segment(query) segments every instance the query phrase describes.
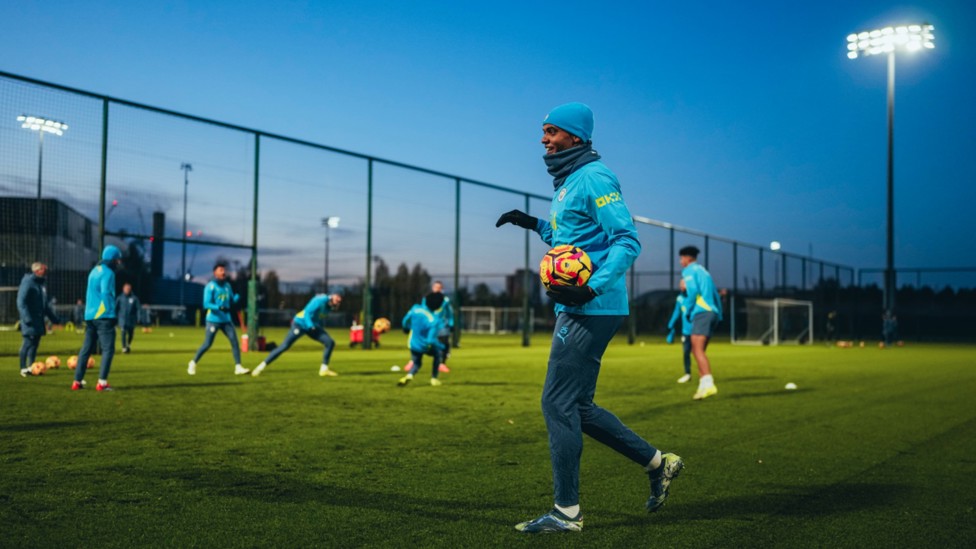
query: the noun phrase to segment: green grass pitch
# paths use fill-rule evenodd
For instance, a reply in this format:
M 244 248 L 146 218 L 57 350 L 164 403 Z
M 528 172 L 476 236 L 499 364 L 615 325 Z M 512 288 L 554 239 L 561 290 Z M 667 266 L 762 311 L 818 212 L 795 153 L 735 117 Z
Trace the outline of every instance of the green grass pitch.
M 650 339 L 630 347 L 619 337 L 606 354 L 595 399 L 656 446 L 682 455 L 687 465 L 662 511 L 649 515 L 642 509 L 649 490 L 642 469 L 587 438 L 580 472 L 585 531 L 539 538 L 516 533 L 512 525 L 546 511 L 552 504 L 548 447 L 539 402 L 550 338 L 540 333 L 523 349 L 517 336 L 465 336 L 441 388 L 430 387 L 428 363 L 411 386 L 398 389 L 391 365 L 407 361 L 403 334 L 386 334 L 378 351 L 349 350 L 345 330 L 332 331 L 339 344 L 331 362 L 340 377 L 318 378 L 321 347 L 306 338 L 258 378 L 234 376 L 227 342 L 220 337 L 190 378 L 185 365 L 202 339 L 202 329 L 163 329 L 136 335 L 131 355 L 117 355 L 110 379 L 117 391 L 98 394 L 93 389 L 98 369 L 89 372 L 89 389 L 70 392 L 71 371 L 63 367 L 42 377 L 23 379 L 17 374 L 15 338 L 5 336 L 0 358 L 0 547 L 511 547 L 534 546 L 569 547 L 973 547 L 976 540 L 976 350 L 970 346 L 909 345 L 903 348 L 739 347 L 717 342 L 710 349 L 719 395 L 702 402 L 692 402 L 693 384 L 679 385 L 681 347 Z M 75 355 L 81 337 L 62 333 L 43 339 L 42 354 Z M 247 353 L 244 363 L 253 368 L 264 353 Z M 284 330 L 270 330 L 268 339 L 281 341 Z

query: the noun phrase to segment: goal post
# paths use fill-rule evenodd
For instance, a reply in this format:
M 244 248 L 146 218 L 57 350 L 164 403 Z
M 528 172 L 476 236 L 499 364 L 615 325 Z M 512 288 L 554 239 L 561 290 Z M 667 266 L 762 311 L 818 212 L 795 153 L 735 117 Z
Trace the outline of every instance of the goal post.
M 741 312 L 736 309 L 738 301 L 733 301 L 733 318 L 732 343 L 746 345 L 771 345 L 810 344 L 814 338 L 813 301 L 780 298 L 766 299 L 745 298 Z
M 459 308 L 461 328 L 465 333 L 492 334 L 503 334 L 520 332 L 522 328 L 522 308 L 517 307 L 463 306 Z M 530 311 L 530 326 L 534 323 L 534 313 Z

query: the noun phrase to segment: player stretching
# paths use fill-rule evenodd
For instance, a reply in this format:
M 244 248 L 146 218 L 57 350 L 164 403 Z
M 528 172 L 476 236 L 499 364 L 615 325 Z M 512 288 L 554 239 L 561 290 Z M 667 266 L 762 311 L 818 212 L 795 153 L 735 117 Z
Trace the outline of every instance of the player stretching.
M 515 528 L 524 533 L 580 531 L 584 525 L 579 503 L 579 474 L 583 433 L 615 450 L 644 468 L 650 479 L 650 495 L 645 508 L 652 512 L 658 510 L 668 497 L 669 486 L 684 465 L 676 454 L 663 454 L 627 427 L 614 415 L 593 402 L 602 356 L 629 309 L 624 275 L 641 251 L 636 229 L 621 195 L 618 180 L 592 148 L 593 115 L 589 107 L 580 103 L 570 103 L 554 108 L 543 121 L 544 160 L 554 180 L 554 193 L 548 220 L 544 221 L 517 210 L 505 213 L 497 220 L 496 227 L 509 223 L 538 232 L 549 246 L 572 244 L 584 249 L 597 267 L 586 286 L 553 286 L 547 293 L 556 303 L 556 322 L 541 403 L 549 437 L 555 497 L 554 509 L 535 519 L 518 524 Z
M 446 347 L 438 339 L 438 334 L 443 326 L 442 320 L 433 312 L 442 307 L 444 298 L 443 294 L 434 293 L 427 296 L 423 304 L 413 306 L 404 317 L 402 321 L 402 326 L 405 331 L 409 331 L 409 337 L 408 342 L 411 353 L 411 362 L 405 367 L 408 373 L 398 381 L 398 386 L 404 386 L 411 382 L 414 376 L 421 368 L 423 356 L 427 354 L 433 357 L 431 385 L 436 387 L 443 384 L 438 378 L 439 369 L 438 365 L 442 363 L 442 358 Z
M 683 351 L 683 357 L 684 375 L 677 380 L 677 383 L 687 383 L 691 378 L 690 372 L 691 360 L 691 344 L 692 322 L 686 318 L 687 306 L 687 296 L 686 285 L 683 279 L 679 283 L 681 290 L 677 296 L 674 310 L 668 325 L 669 333 L 667 337 L 667 343 L 672 344 L 674 340 L 676 324 L 680 321 L 681 325 L 681 339 Z
M 339 374 L 328 367 L 330 358 L 335 346 L 335 342 L 324 329 L 329 311 L 337 309 L 341 303 L 342 297 L 337 294 L 319 294 L 314 297 L 306 304 L 305 308 L 293 318 L 291 328 L 281 345 L 275 348 L 252 372 L 252 376 L 259 376 L 263 370 L 291 347 L 295 341 L 305 335 L 323 344 L 324 348 L 322 361 L 319 371 L 319 375 L 324 377 L 328 376 L 333 377 Z
M 685 319 L 692 323 L 691 340 L 691 349 L 697 363 L 700 377 L 698 389 L 693 396 L 693 400 L 702 400 L 718 393 L 712 377 L 710 363 L 706 355 L 706 349 L 715 327 L 722 319 L 722 312 L 720 296 L 708 271 L 696 261 L 700 250 L 694 246 L 687 246 L 679 250 L 679 260 L 682 267 L 682 278 L 685 284 L 687 295 Z
M 194 357 L 189 363 L 187 371 L 188 375 L 195 375 L 197 363 L 212 345 L 217 330 L 221 330 L 230 342 L 235 365 L 235 375 L 242 375 L 247 374 L 251 371 L 241 365 L 240 350 L 235 329 L 230 314 L 230 306 L 239 300 L 239 296 L 233 291 L 226 275 L 226 263 L 218 260 L 213 269 L 214 278 L 205 286 L 203 297 L 203 306 L 206 310 L 206 317 L 205 340 Z

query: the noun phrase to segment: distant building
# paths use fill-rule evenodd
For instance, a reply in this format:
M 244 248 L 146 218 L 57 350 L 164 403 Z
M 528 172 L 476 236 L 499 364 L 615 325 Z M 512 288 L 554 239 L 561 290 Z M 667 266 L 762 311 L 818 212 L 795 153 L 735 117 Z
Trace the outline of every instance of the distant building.
M 525 278 L 525 269 L 517 269 L 514 274 L 505 276 L 505 292 L 514 299 L 520 300 L 523 295 L 523 291 Z M 528 273 L 529 279 L 529 300 L 531 306 L 538 306 L 541 302 L 541 291 L 542 285 L 540 281 L 538 273 L 530 270 Z
M 18 197 L 0 197 L 0 211 L 3 215 L 0 224 L 0 266 L 21 269 L 36 261 L 41 261 L 60 270 L 88 270 L 98 260 L 98 224 L 61 201 L 51 198 L 42 199 Z M 38 231 L 38 206 L 40 206 L 40 231 Z

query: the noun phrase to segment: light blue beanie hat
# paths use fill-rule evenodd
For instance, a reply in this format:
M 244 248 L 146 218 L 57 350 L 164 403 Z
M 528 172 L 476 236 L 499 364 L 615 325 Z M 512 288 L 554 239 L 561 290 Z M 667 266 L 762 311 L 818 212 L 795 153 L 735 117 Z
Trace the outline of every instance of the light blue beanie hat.
M 102 261 L 111 261 L 122 258 L 122 254 L 119 248 L 113 245 L 109 245 L 104 248 L 102 255 Z
M 572 102 L 558 106 L 551 110 L 543 121 L 543 124 L 551 124 L 565 131 L 582 139 L 584 143 L 591 140 L 594 124 L 593 114 L 591 109 L 587 105 L 577 102 Z

